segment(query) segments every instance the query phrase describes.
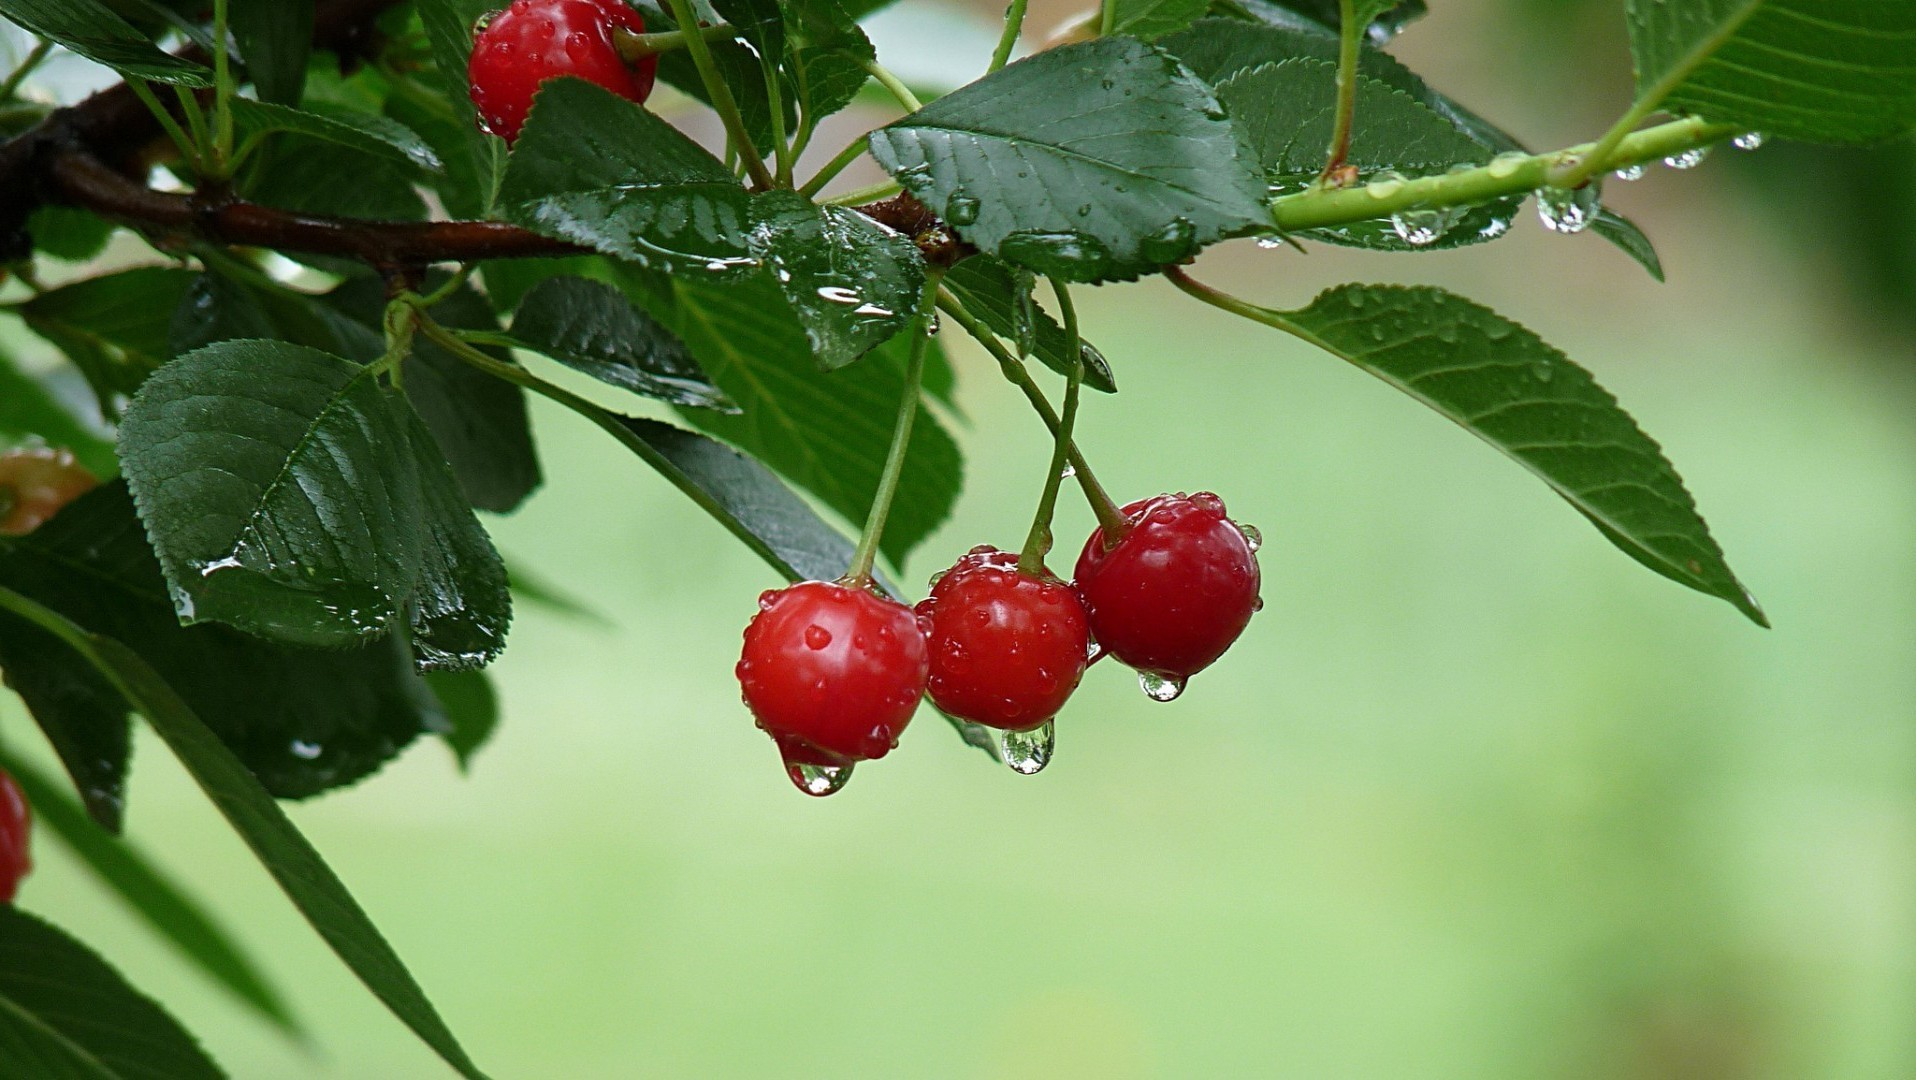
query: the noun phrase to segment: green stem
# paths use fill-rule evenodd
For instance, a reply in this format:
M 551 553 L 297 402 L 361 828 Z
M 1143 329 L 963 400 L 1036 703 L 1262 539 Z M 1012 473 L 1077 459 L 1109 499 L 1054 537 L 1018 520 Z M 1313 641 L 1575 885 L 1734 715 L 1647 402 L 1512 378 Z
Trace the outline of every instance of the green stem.
M 940 274 L 933 270 L 927 276 L 927 281 L 912 321 L 904 331 L 911 336 L 907 369 L 891 443 L 876 492 L 850 566 L 843 580 L 855 586 L 868 585 L 886 522 L 899 485 L 921 394 L 921 386 Z
M 1211 306 L 1294 336 L 1335 355 L 1339 351 L 1287 317 L 1287 313 L 1253 304 L 1196 281 L 1188 276 L 1180 267 L 1164 268 L 1163 275 L 1182 291 Z
M 874 60 L 865 62 L 866 70 L 905 108 L 908 113 L 916 112 L 923 107 L 916 95 L 894 74 Z
M 769 58 L 761 58 L 761 67 L 767 94 L 772 128 L 772 141 L 776 164 L 776 181 L 778 186 L 788 188 L 792 186 L 793 163 L 791 147 L 787 139 L 781 88 L 776 64 Z
M 887 180 L 837 195 L 823 201 L 832 205 L 847 206 L 860 205 L 897 194 L 902 189 L 895 180 Z
M 186 162 L 197 172 L 202 166 L 198 144 L 193 139 L 180 125 L 171 112 L 164 107 L 145 80 L 130 77 L 126 82 L 129 88 L 155 118 Z
M 389 302 L 384 313 L 383 328 L 386 341 L 386 351 L 374 365 L 375 372 L 387 374 L 396 389 L 404 390 L 403 363 L 413 352 L 413 341 L 422 319 L 422 298 L 415 295 L 402 295 Z
M 429 309 L 448 299 L 467 283 L 476 269 L 476 264 L 466 263 L 443 284 L 438 288 L 419 298 L 418 306 Z
M 742 160 L 755 185 L 762 189 L 772 189 L 777 183 L 757 153 L 747 133 L 735 98 L 719 73 L 705 38 L 696 32 L 687 32 L 684 38 L 686 46 L 714 108 L 721 120 L 729 137 L 737 147 Z M 672 15 L 680 31 L 697 31 L 697 20 L 689 0 L 668 0 Z
M 187 88 L 175 85 L 173 91 L 194 143 L 199 149 L 198 160 L 204 163 L 204 172 L 209 176 L 214 174 L 215 139 L 212 130 L 207 124 L 204 112 L 195 94 Z
M 1057 497 L 1069 455 L 1075 450 L 1073 435 L 1084 368 L 1078 316 L 1066 285 L 1055 277 L 1051 281 L 1062 312 L 1067 343 L 1074 355 L 1067 378 L 1062 414 L 1054 434 L 1054 446 L 1045 483 L 1032 525 L 1020 555 L 1019 569 L 1028 575 L 1041 576 L 1046 573 L 1045 559 L 1052 546 L 1053 534 L 1051 529 Z
M 1062 422 L 1024 365 L 991 331 L 975 318 L 948 292 L 941 292 L 938 299 L 939 310 L 952 319 L 996 359 L 1005 378 L 1020 389 L 1055 438 Z M 1120 510 L 1101 485 L 1075 442 L 1070 441 L 1067 452 L 1077 481 L 1093 512 L 1107 536 L 1120 536 L 1128 527 Z
M 1115 32 L 1118 0 L 1101 0 L 1098 24 L 1098 37 L 1104 37 L 1110 36 Z
M 1348 159 L 1354 115 L 1359 60 L 1364 28 L 1357 25 L 1353 0 L 1340 0 L 1340 50 L 1336 81 L 1336 101 L 1332 139 L 1322 177 L 1327 181 Z
M 688 47 L 687 34 L 680 30 L 640 34 L 616 26 L 613 31 L 613 42 L 622 59 L 629 64 L 636 64 L 643 60 L 667 52 Z M 728 23 L 696 28 L 696 36 L 708 42 L 731 40 L 738 36 L 738 30 Z
M 7 76 L 4 82 L 0 82 L 0 101 L 11 101 L 26 78 L 42 63 L 52 50 L 54 44 L 49 40 L 42 40 L 33 48 L 14 71 Z
M 213 8 L 214 14 L 213 24 L 215 73 L 214 129 L 210 163 L 216 176 L 222 180 L 228 175 L 226 169 L 232 158 L 234 138 L 234 120 L 231 108 L 231 101 L 236 89 L 229 56 L 228 33 L 230 0 L 214 0 Z
M 1013 0 L 1006 14 L 1002 33 L 991 59 L 987 74 L 998 71 L 1006 65 L 1020 35 L 1029 0 Z
M 866 152 L 868 148 L 867 136 L 861 135 L 842 150 L 813 177 L 798 189 L 799 193 L 809 198 L 815 197 L 829 182 Z
M 1574 158 L 1583 158 L 1596 170 L 1607 171 L 1660 159 L 1688 150 L 1718 142 L 1740 133 L 1742 128 L 1690 118 L 1666 123 L 1630 134 L 1606 154 L 1597 155 L 1595 143 L 1539 155 L 1504 154 L 1486 165 L 1463 171 L 1341 189 L 1313 188 L 1276 198 L 1272 204 L 1274 223 L 1280 234 L 1380 219 L 1413 207 L 1469 206 L 1512 195 L 1521 195 L 1552 183 L 1549 170 Z

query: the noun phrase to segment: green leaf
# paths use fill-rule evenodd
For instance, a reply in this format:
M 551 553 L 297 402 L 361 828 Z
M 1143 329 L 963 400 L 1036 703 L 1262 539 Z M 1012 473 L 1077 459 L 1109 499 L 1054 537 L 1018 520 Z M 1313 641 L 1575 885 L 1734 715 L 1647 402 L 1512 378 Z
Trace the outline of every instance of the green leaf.
M 1769 625 L 1755 600 L 1736 579 L 1678 476 L 1657 445 L 1588 373 L 1525 328 L 1481 306 L 1438 289 L 1348 285 L 1325 291 L 1306 309 L 1280 314 L 1305 338 L 1381 378 L 1449 418 L 1529 469 L 1581 512 L 1617 547 L 1662 576 L 1729 602 L 1760 625 Z
M 1237 8 L 1247 18 L 1286 28 L 1303 27 L 1335 34 L 1342 24 L 1339 0 L 1221 0 L 1220 7 Z M 1357 0 L 1358 21 L 1366 23 L 1366 35 L 1371 43 L 1381 46 L 1409 23 L 1423 17 L 1427 12 L 1425 0 Z
M 418 168 L 410 162 L 400 162 L 388 151 L 370 153 L 305 133 L 286 131 L 249 158 L 237 188 L 244 197 L 267 206 L 298 213 L 379 221 L 416 221 L 428 217 L 428 207 L 416 188 Z
M 173 361 L 146 383 L 128 411 L 119 437 L 124 468 L 184 623 L 216 620 L 287 643 L 326 647 L 350 646 L 384 634 L 394 626 L 418 576 L 422 549 L 419 477 L 400 409 L 367 368 L 315 350 L 276 341 L 231 341 L 201 349 Z
M 675 277 L 655 285 L 647 308 L 679 334 L 721 389 L 744 410 L 734 417 L 703 410 L 685 412 L 690 423 L 747 451 L 855 523 L 863 523 L 877 486 L 904 383 L 905 341 L 895 338 L 858 365 L 828 373 L 818 370 L 802 330 L 781 308 L 775 288 L 761 279 L 725 284 Z M 904 470 L 882 545 L 894 565 L 949 514 L 959 486 L 963 461 L 956 445 L 933 415 L 921 414 L 914 426 Z
M 436 672 L 427 677 L 427 681 L 438 700 L 447 719 L 448 729 L 441 737 L 454 754 L 462 773 L 470 772 L 473 756 L 489 741 L 499 723 L 499 703 L 490 679 L 484 671 Z
M 993 257 L 980 255 L 965 259 L 947 273 L 942 283 L 957 297 L 964 307 L 999 336 L 1017 341 L 1020 299 L 1030 299 L 1030 287 L 1018 285 L 1010 268 Z M 1072 353 L 1063 327 L 1033 304 L 1028 319 L 1036 334 L 1031 352 L 1052 370 L 1068 376 Z M 1116 392 L 1116 381 L 1104 356 L 1088 342 L 1080 342 L 1085 386 L 1109 393 Z
M 0 747 L 0 767 L 13 776 L 33 809 L 36 821 L 57 836 L 92 873 L 180 955 L 273 1025 L 291 1034 L 300 1030 L 277 991 L 269 984 L 256 963 L 201 904 L 130 843 L 104 833 L 60 786 L 23 760 L 9 755 Z
M 116 395 L 131 395 L 168 355 L 168 333 L 175 312 L 196 275 L 170 267 L 144 267 L 77 281 L 34 297 L 17 308 L 31 330 L 63 351 L 81 370 L 99 398 L 104 416 L 117 417 Z
M 802 105 L 814 124 L 848 106 L 870 79 L 866 65 L 876 59 L 875 49 L 851 12 L 837 0 L 806 0 L 788 5 L 785 17 L 789 48 L 786 70 L 794 101 Z
M 318 103 L 302 109 L 237 98 L 231 103 L 236 130 L 242 139 L 260 138 L 275 133 L 297 133 L 399 164 L 429 170 L 438 170 L 444 167 L 431 147 L 415 132 L 396 121 L 383 116 L 334 108 Z
M 676 404 L 710 408 L 730 408 L 730 403 L 706 375 L 681 341 L 669 330 L 632 305 L 619 290 L 607 284 L 576 277 L 552 277 L 535 287 L 519 305 L 510 334 L 515 345 L 547 356 L 609 385 Z
M 420 95 L 423 100 L 449 110 L 451 122 L 444 131 L 450 145 L 441 144 L 439 155 L 446 160 L 449 173 L 470 177 L 470 201 L 454 212 L 473 217 L 487 216 L 506 162 L 506 148 L 503 140 L 481 131 L 469 94 L 468 65 L 473 46 L 472 27 L 480 17 L 501 5 L 495 0 L 418 0 L 414 3 L 428 40 L 433 61 L 431 78 L 437 94 Z
M 802 324 L 817 364 L 829 370 L 848 365 L 905 328 L 924 289 L 925 269 L 913 241 L 847 208 L 815 205 L 793 192 L 771 192 L 754 199 L 751 249 Z
M 770 98 L 760 60 L 750 48 L 737 41 L 712 41 L 708 46 L 718 78 L 731 90 L 748 138 L 763 158 L 773 154 L 773 135 Z M 678 49 L 659 56 L 658 78 L 696 100 L 710 106 L 710 95 L 687 50 Z M 792 131 L 796 120 L 795 100 L 784 99 L 787 132 Z M 669 19 L 660 25 L 671 26 Z
M 229 26 L 260 100 L 283 106 L 298 106 L 305 83 L 315 17 L 313 0 L 232 0 L 229 10 Z
M 88 632 L 48 610 L 0 590 L 0 603 L 36 621 L 67 643 L 108 679 L 148 721 L 313 927 L 344 962 L 394 1014 L 468 1080 L 485 1080 L 389 945 L 325 862 L 290 822 L 268 792 L 153 668 L 122 642 Z
M 199 64 L 173 57 L 158 48 L 152 41 L 97 0 L 0 0 L 0 15 L 38 36 L 51 40 L 81 56 L 113 69 L 126 76 L 190 87 L 212 86 L 213 72 Z
M 1114 26 L 1115 32 L 1148 40 L 1184 29 L 1207 12 L 1210 0 L 1117 0 Z
M 980 249 L 1048 275 L 1083 282 L 1130 278 L 1181 260 L 1213 241 L 1269 228 L 1266 188 L 1253 158 L 1207 88 L 1170 56 L 1131 38 L 1111 38 L 1051 49 L 986 77 L 871 135 L 872 156 L 906 188 Z
M 25 1080 L 67 1077 L 106 1080 L 163 1077 L 167 1080 L 217 1080 L 225 1075 L 201 1049 L 195 1039 L 151 999 L 136 990 L 94 952 L 51 925 L 10 905 L 0 905 L 0 1061 L 5 1061 L 8 1075 Z
M 40 206 L 28 219 L 27 228 L 36 250 L 51 257 L 67 262 L 80 263 L 90 262 L 102 253 L 110 241 L 115 228 L 113 223 L 86 211 L 63 206 Z
M 98 477 L 117 472 L 117 461 L 111 443 L 83 425 L 66 405 L 58 400 L 38 381 L 19 370 L 6 352 L 0 349 L 0 444 L 38 438 L 48 445 L 72 451 L 81 464 Z
M 0 584 L 45 604 L 77 624 L 133 646 L 164 676 L 276 796 L 299 799 L 357 781 L 381 767 L 420 734 L 443 726 L 435 704 L 412 670 L 412 659 L 398 637 L 353 650 L 292 650 L 218 625 L 182 627 L 175 615 L 165 581 L 123 483 L 114 482 L 85 495 L 30 536 L 0 541 Z M 95 819 L 117 830 L 124 781 L 127 702 L 54 640 L 10 621 L 0 623 L 0 655 L 29 709 L 62 756 Z
M 1660 259 L 1649 238 L 1632 221 L 1605 208 L 1590 222 L 1589 229 L 1618 247 L 1636 261 L 1659 283 L 1666 279 Z
M 512 612 L 511 596 L 503 563 L 458 487 L 457 480 L 423 421 L 408 410 L 406 428 L 418 466 L 426 539 L 416 588 L 407 604 L 412 646 L 421 672 L 474 670 L 491 663 L 503 650 Z
M 1629 0 L 1627 14 L 1641 104 L 1794 139 L 1826 143 L 1867 143 L 1889 138 L 1916 128 L 1916 6 L 1903 0 Z

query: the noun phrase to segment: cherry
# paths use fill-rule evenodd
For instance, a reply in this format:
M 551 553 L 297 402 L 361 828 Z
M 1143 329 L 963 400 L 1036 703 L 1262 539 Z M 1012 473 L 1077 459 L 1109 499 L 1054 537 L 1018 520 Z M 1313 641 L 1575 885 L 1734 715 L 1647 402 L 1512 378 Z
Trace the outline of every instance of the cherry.
M 1088 663 L 1090 631 L 1085 607 L 1073 587 L 1048 574 L 1040 576 L 1020 571 L 1018 555 L 987 546 L 976 547 L 934 581 L 930 596 L 916 607 L 920 616 L 930 619 L 930 669 L 928 692 L 935 704 L 953 716 L 1004 731 L 1028 731 L 1051 721 L 1076 688 Z
M 809 794 L 825 795 L 840 787 L 855 762 L 883 757 L 895 746 L 924 694 L 928 670 L 926 637 L 920 620 L 910 608 L 866 589 L 836 582 L 808 581 L 760 595 L 759 610 L 745 629 L 743 651 L 735 670 L 746 702 L 760 727 L 776 741 L 793 782 Z
M 31 448 L 0 453 L 0 535 L 23 535 L 34 530 L 69 503 L 97 485 L 99 481 L 75 460 L 69 451 L 43 448 Z
M 570 75 L 582 78 L 635 102 L 644 102 L 653 88 L 658 58 L 649 56 L 635 65 L 626 64 L 615 45 L 613 31 L 616 26 L 641 34 L 645 27 L 640 15 L 621 0 L 515 0 L 509 8 L 488 18 L 477 35 L 468 70 L 471 97 L 485 128 L 512 143 L 518 136 L 540 86 L 549 79 Z
M 15 897 L 19 883 L 31 869 L 29 854 L 29 836 L 31 816 L 27 800 L 11 776 L 0 770 L 0 902 L 11 902 Z
M 1190 676 L 1210 665 L 1232 645 L 1259 606 L 1259 569 L 1255 554 L 1259 541 L 1255 530 L 1240 527 L 1228 519 L 1223 501 L 1212 493 L 1177 493 L 1135 502 L 1122 509 L 1130 528 L 1110 546 L 1102 529 L 1093 532 L 1077 562 L 1075 582 L 1089 611 L 1091 629 L 1102 649 L 1139 672 L 1147 693 L 1162 701 L 1176 697 Z

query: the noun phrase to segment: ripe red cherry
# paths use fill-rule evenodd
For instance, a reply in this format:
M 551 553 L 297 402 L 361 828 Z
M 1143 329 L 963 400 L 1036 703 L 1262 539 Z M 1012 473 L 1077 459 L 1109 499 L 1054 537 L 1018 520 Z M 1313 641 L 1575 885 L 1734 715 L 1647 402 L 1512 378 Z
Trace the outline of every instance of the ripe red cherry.
M 1123 507 L 1130 529 L 1108 550 L 1102 529 L 1093 532 L 1078 561 L 1075 582 L 1089 611 L 1091 629 L 1102 649 L 1139 672 L 1148 694 L 1160 700 L 1175 698 L 1189 677 L 1208 666 L 1232 645 L 1260 605 L 1256 531 L 1233 524 L 1216 494 L 1165 494 Z
M 0 770 L 0 902 L 11 902 L 15 897 L 19 883 L 31 868 L 29 852 L 30 811 L 25 797 L 11 776 Z
M 33 447 L 0 454 L 0 535 L 23 535 L 34 530 L 69 503 L 97 485 L 99 481 L 75 460 L 69 451 Z
M 930 596 L 916 607 L 919 614 L 931 619 L 929 696 L 943 711 L 962 719 L 1008 731 L 1027 731 L 1041 726 L 1056 715 L 1077 686 L 1088 663 L 1090 629 L 1084 604 L 1071 586 L 1047 574 L 1041 577 L 1019 571 L 1017 555 L 980 545 L 935 581 Z
M 613 29 L 618 26 L 638 34 L 645 30 L 641 16 L 621 0 L 515 0 L 507 10 L 492 15 L 477 34 L 469 65 L 470 94 L 485 128 L 511 142 L 517 138 L 540 86 L 549 79 L 568 75 L 582 78 L 635 102 L 644 102 L 653 88 L 658 58 L 649 56 L 635 65 L 627 65 L 614 44 Z
M 757 722 L 777 743 L 794 783 L 809 794 L 828 795 L 840 787 L 854 762 L 884 757 L 896 744 L 923 696 L 928 673 L 926 638 L 920 621 L 910 608 L 865 589 L 834 582 L 810 581 L 761 595 L 760 609 L 745 629 L 742 656 L 735 669 L 745 700 Z

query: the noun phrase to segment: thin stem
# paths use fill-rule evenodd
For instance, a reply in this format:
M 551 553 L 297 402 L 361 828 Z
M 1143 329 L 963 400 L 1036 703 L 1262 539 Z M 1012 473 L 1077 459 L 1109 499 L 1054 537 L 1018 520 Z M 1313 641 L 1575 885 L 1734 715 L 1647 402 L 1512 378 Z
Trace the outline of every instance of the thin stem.
M 921 395 L 921 386 L 940 274 L 928 272 L 926 284 L 913 319 L 904 332 L 911 335 L 908 364 L 892 439 L 879 483 L 860 539 L 844 579 L 848 583 L 861 586 L 868 583 L 892 504 L 897 492 Z
M 1054 434 L 1054 446 L 1041 498 L 1019 560 L 1019 569 L 1026 574 L 1041 575 L 1046 572 L 1045 559 L 1052 545 L 1052 525 L 1057 497 L 1069 454 L 1074 450 L 1073 434 L 1084 368 L 1078 316 L 1066 285 L 1054 277 L 1051 281 L 1062 312 L 1067 342 L 1073 353 L 1073 361 L 1069 368 L 1061 417 Z
M 1337 350 L 1287 317 L 1287 313 L 1253 304 L 1192 279 L 1178 266 L 1164 268 L 1163 275 L 1182 291 L 1207 304 L 1233 314 L 1292 335 L 1335 354 Z
M 418 306 L 429 309 L 444 301 L 460 290 L 469 280 L 477 268 L 475 263 L 465 263 L 440 287 L 420 297 L 418 301 Z
M 825 200 L 829 204 L 843 206 L 855 206 L 885 198 L 896 194 L 903 188 L 894 180 L 887 180 L 837 195 Z
M 175 85 L 173 91 L 194 142 L 199 149 L 198 160 L 204 164 L 204 172 L 210 174 L 214 173 L 214 136 L 207 124 L 204 112 L 195 94 L 186 88 Z
M 799 193 L 809 198 L 813 197 L 841 172 L 865 153 L 868 148 L 867 136 L 861 135 L 842 150 L 813 177 L 798 189 Z
M 760 62 L 768 99 L 772 132 L 772 142 L 776 163 L 776 180 L 779 187 L 792 187 L 793 160 L 791 148 L 786 134 L 782 89 L 779 82 L 777 65 L 770 57 L 763 57 Z
M 183 160 L 187 161 L 197 171 L 200 166 L 198 146 L 168 110 L 161 103 L 148 84 L 141 79 L 129 78 L 125 83 L 155 118 L 179 152 Z
M 1020 36 L 1029 0 L 1012 0 L 1006 14 L 1002 34 L 991 58 L 987 74 L 998 71 L 1005 66 Z
M 1336 81 L 1336 102 L 1333 133 L 1323 177 L 1327 181 L 1347 161 L 1350 147 L 1363 27 L 1357 25 L 1353 0 L 1340 0 L 1340 50 Z
M 965 309 L 950 292 L 941 292 L 938 299 L 939 310 L 950 317 L 996 359 L 1005 378 L 1024 393 L 1028 401 L 1055 437 L 1061 426 L 1061 420 L 1025 367 L 993 333 Z M 1121 535 L 1128 527 L 1121 512 L 1099 482 L 1082 453 L 1072 441 L 1067 452 L 1077 481 L 1095 515 L 1108 536 Z
M 1098 24 L 1098 37 L 1110 36 L 1115 33 L 1117 9 L 1120 0 L 1101 0 Z
M 622 27 L 614 27 L 612 36 L 613 44 L 627 64 L 636 64 L 645 59 L 667 52 L 688 47 L 687 34 L 681 30 L 650 33 L 635 33 Z M 696 35 L 707 42 L 730 40 L 738 37 L 738 30 L 728 23 L 696 28 Z
M 35 46 L 15 69 L 0 84 L 0 101 L 11 101 L 24 81 L 46 58 L 50 54 L 54 43 L 49 40 L 42 40 Z
M 232 157 L 234 137 L 234 120 L 230 104 L 236 88 L 229 57 L 228 34 L 230 0 L 214 0 L 213 8 L 214 14 L 213 24 L 215 73 L 214 138 L 211 155 L 211 164 L 216 175 L 223 179 L 226 175 L 225 170 Z
M 923 107 L 921 102 L 909 88 L 894 74 L 874 60 L 865 62 L 866 70 L 909 112 L 916 112 Z
M 705 38 L 696 32 L 687 32 L 684 38 L 686 46 L 714 108 L 725 127 L 728 136 L 736 145 L 741 158 L 755 185 L 762 189 L 772 189 L 777 183 L 757 153 L 746 130 L 735 98 L 719 73 Z M 672 15 L 680 31 L 696 31 L 697 21 L 689 0 L 668 0 Z

